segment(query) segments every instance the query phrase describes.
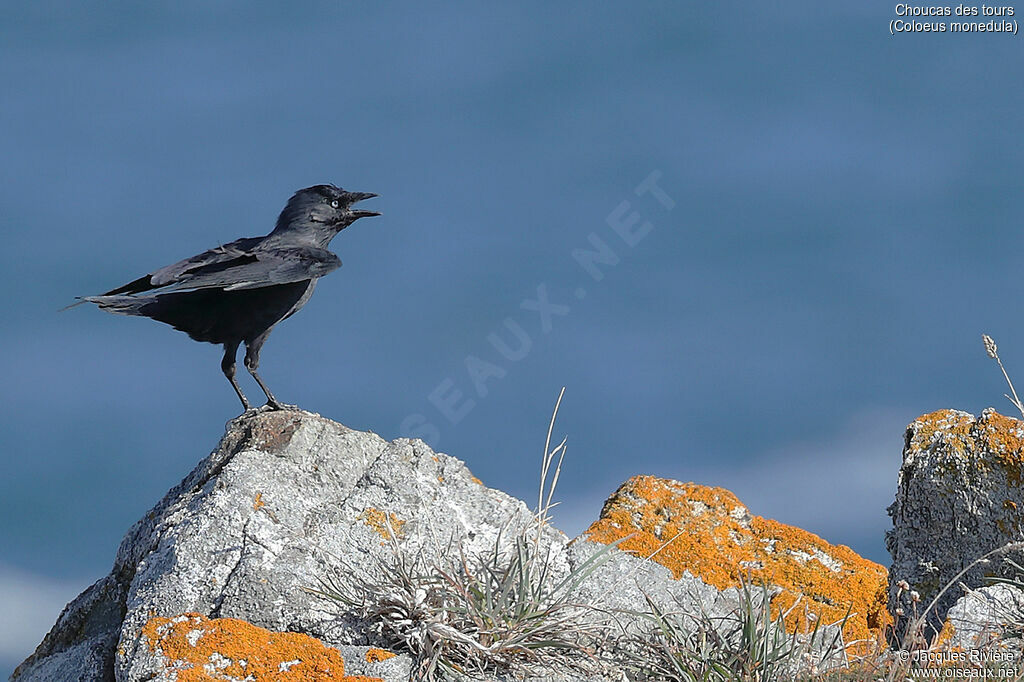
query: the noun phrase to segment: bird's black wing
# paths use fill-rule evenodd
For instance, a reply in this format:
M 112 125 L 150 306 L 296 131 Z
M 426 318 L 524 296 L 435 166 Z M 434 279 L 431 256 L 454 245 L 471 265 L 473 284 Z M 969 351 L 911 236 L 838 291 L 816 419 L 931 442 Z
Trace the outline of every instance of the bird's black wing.
M 209 268 L 223 267 L 228 268 L 257 260 L 252 251 L 265 239 L 261 237 L 243 238 L 159 269 L 138 279 L 104 293 L 103 296 L 118 295 L 132 295 L 175 284 L 185 278 Z
M 63 310 L 88 302 L 102 304 L 116 299 L 123 305 L 139 294 L 155 294 L 217 288 L 228 291 L 263 287 L 311 279 L 325 275 L 341 266 L 341 261 L 336 255 L 324 249 L 306 246 L 259 248 L 265 238 L 244 238 L 160 269 L 129 283 L 98 296 L 83 297 Z
M 167 292 L 216 288 L 228 291 L 257 288 L 312 279 L 325 275 L 341 266 L 341 260 L 330 251 L 314 247 L 289 247 L 261 248 L 220 261 L 204 263 L 175 274 L 173 280 L 157 279 L 160 270 L 151 277 L 154 282 L 166 282 L 159 286 L 159 293 Z

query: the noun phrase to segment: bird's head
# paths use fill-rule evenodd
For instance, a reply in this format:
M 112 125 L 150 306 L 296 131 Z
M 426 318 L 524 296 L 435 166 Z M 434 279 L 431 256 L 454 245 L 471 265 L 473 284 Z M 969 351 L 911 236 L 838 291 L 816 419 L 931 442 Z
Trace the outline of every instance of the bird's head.
M 323 248 L 339 232 L 360 218 L 381 215 L 377 212 L 353 208 L 357 202 L 378 196 L 372 193 L 347 191 L 333 185 L 326 184 L 312 186 L 298 191 L 292 196 L 278 218 L 273 234 L 278 234 L 291 232 L 309 236 Z

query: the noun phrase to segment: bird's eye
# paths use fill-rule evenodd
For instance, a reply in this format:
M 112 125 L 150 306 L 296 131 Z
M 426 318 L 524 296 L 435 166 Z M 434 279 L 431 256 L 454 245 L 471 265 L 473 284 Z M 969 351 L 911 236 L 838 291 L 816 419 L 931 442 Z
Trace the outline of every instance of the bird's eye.
M 331 206 L 334 208 L 338 208 L 339 206 L 339 201 L 336 199 L 331 201 Z

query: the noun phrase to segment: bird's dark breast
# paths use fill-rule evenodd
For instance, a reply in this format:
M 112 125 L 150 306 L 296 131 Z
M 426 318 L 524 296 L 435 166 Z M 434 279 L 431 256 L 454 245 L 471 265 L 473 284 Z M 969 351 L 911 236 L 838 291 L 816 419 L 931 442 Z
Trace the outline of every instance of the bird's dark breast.
M 186 333 L 194 340 L 218 344 L 236 341 L 249 341 L 269 329 L 304 303 L 313 284 L 312 280 L 302 281 L 244 290 L 227 291 L 219 289 L 203 289 L 187 292 L 162 294 L 155 296 L 153 301 L 140 308 L 138 313 L 172 326 Z

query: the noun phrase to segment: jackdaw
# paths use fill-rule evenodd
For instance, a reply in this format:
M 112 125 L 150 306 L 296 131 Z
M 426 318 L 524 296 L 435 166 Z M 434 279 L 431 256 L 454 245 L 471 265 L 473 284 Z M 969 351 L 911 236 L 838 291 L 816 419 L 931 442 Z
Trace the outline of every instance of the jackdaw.
M 235 359 L 239 344 L 246 343 L 245 366 L 267 396 L 267 405 L 275 410 L 283 408 L 257 373 L 260 350 L 274 326 L 299 310 L 311 297 L 318 279 L 341 266 L 341 260 L 326 248 L 336 235 L 361 217 L 378 216 L 377 212 L 352 208 L 357 202 L 377 196 L 372 193 L 347 191 L 328 183 L 299 190 L 292 196 L 278 218 L 274 231 L 265 236 L 239 239 L 160 269 L 101 295 L 80 297 L 79 303 L 90 302 L 111 313 L 148 317 L 170 325 L 198 341 L 224 345 L 221 367 L 247 412 L 251 407 L 235 378 Z

